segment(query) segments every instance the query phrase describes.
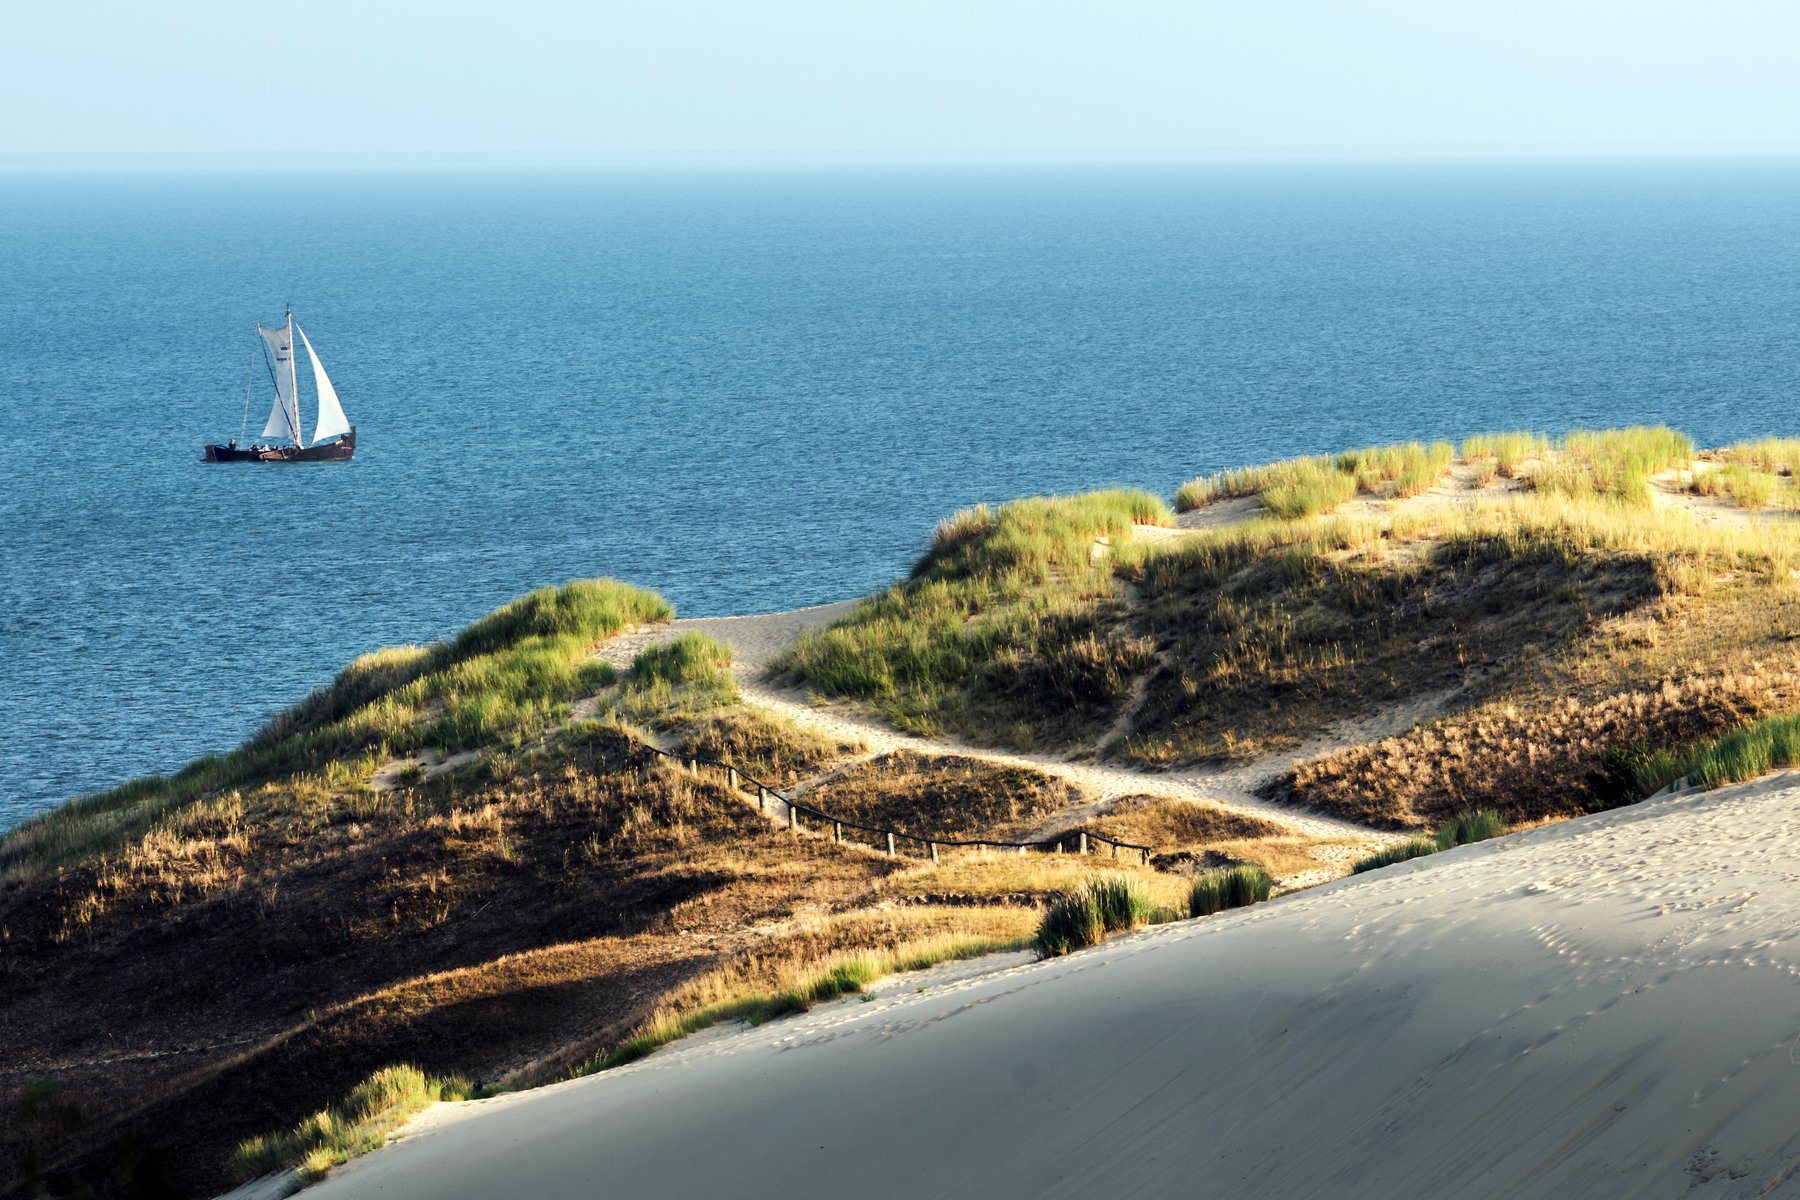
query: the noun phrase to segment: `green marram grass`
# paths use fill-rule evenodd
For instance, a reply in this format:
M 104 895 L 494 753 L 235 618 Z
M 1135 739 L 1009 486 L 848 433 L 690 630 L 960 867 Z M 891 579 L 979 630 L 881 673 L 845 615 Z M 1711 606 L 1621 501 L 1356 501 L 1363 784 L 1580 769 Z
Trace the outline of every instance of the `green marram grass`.
M 1388 845 L 1356 862 L 1352 868 L 1352 874 L 1363 873 L 1439 852 L 1442 848 L 1434 837 L 1416 837 Z
M 716 709 L 736 704 L 740 696 L 731 672 L 732 646 L 699 632 L 687 632 L 669 641 L 647 647 L 637 655 L 623 685 L 620 705 L 626 718 L 670 726 Z
M 904 731 L 932 735 L 948 727 L 996 743 L 1023 747 L 1072 740 L 1105 727 L 1129 691 L 1132 679 L 1151 662 L 1152 647 L 1142 639 L 1117 634 L 1124 611 L 1115 586 L 1113 565 L 1137 525 L 1172 523 L 1167 507 L 1146 492 L 1116 491 L 1070 497 L 1032 498 L 1000 507 L 968 509 L 940 525 L 931 548 L 904 582 L 861 604 L 847 617 L 803 636 L 772 663 L 771 673 L 816 692 L 868 702 Z
M 1544 494 L 1578 499 L 1605 498 L 1629 507 L 1646 508 L 1651 504 L 1650 478 L 1661 471 L 1688 466 L 1695 451 L 1690 437 L 1664 426 L 1638 427 L 1602 431 L 1572 431 L 1563 438 L 1556 454 L 1542 461 L 1528 474 L 1533 487 Z
M 1508 478 L 1519 477 L 1526 463 L 1547 457 L 1551 449 L 1550 441 L 1546 434 L 1519 431 L 1513 432 L 1475 435 L 1464 439 L 1459 452 L 1464 461 L 1473 464 L 1492 461 L 1498 475 Z
M 208 796 L 306 772 L 322 774 L 353 764 L 365 779 L 380 759 L 433 747 L 447 752 L 477 746 L 517 747 L 566 717 L 570 700 L 612 682 L 613 669 L 590 658 L 598 643 L 631 625 L 669 619 L 674 611 L 660 595 L 611 580 L 583 580 L 530 593 L 483 617 L 446 643 L 375 651 L 356 660 L 333 682 L 281 714 L 239 750 L 198 760 L 171 776 L 145 778 L 70 802 L 21 824 L 0 840 L 0 878 L 24 878 L 123 843 L 150 830 L 159 820 Z
M 1790 476 L 1800 470 L 1800 439 L 1786 438 L 1765 438 L 1757 440 L 1734 443 L 1724 449 L 1723 456 L 1727 461 L 1747 466 L 1760 471 Z
M 1351 874 L 1362 873 L 1467 844 L 1488 840 L 1506 834 L 1507 824 L 1501 814 L 1492 810 L 1478 810 L 1459 814 L 1442 823 L 1432 835 L 1416 837 L 1392 844 L 1354 864 Z
M 1252 905 L 1268 900 L 1274 888 L 1273 878 L 1261 867 L 1254 864 L 1239 864 L 1232 867 L 1204 872 L 1195 878 L 1189 890 L 1188 915 L 1195 918 L 1207 916 L 1230 909 Z
M 1711 470 L 1696 473 L 1691 489 L 1698 494 L 1724 497 L 1737 506 L 1753 512 L 1779 503 L 1791 508 L 1797 496 L 1789 479 L 1761 467 L 1730 462 Z
M 297 1169 L 303 1180 L 314 1180 L 334 1166 L 384 1145 L 389 1134 L 420 1110 L 439 1100 L 463 1100 L 477 1094 L 467 1081 L 454 1077 L 429 1077 L 415 1066 L 399 1065 L 379 1069 L 356 1087 L 343 1102 L 318 1111 L 284 1133 L 255 1137 L 241 1144 L 232 1159 L 232 1172 L 242 1181 L 289 1168 Z
M 1142 882 L 1126 875 L 1108 875 L 1089 879 L 1061 893 L 1054 899 L 1041 920 L 1035 943 L 1039 956 L 1046 958 L 1065 955 L 1076 949 L 1099 944 L 1108 933 L 1126 931 L 1151 923 L 1157 914 L 1153 900 Z
M 1662 750 L 1649 753 L 1635 767 L 1641 793 L 1646 795 L 1681 780 L 1708 789 L 1755 778 L 1800 763 L 1800 712 L 1763 718 L 1686 750 Z
M 795 985 L 771 992 L 760 992 L 715 1002 L 685 1011 L 656 1013 L 624 1041 L 574 1070 L 571 1075 L 580 1076 L 628 1064 L 686 1035 L 720 1024 L 739 1022 L 757 1025 L 841 996 L 858 993 L 886 975 L 923 970 L 943 963 L 1026 949 L 1031 942 L 969 937 L 945 937 L 924 944 L 884 951 L 871 951 L 843 958 Z
M 1454 460 L 1454 449 L 1448 442 L 1425 443 L 1409 442 L 1342 452 L 1335 456 L 1309 456 L 1257 467 L 1232 469 L 1189 481 L 1176 491 L 1177 509 L 1187 512 L 1220 500 L 1255 495 L 1274 516 L 1290 520 L 1328 513 L 1360 494 L 1387 497 L 1407 497 L 1423 493 L 1445 475 Z

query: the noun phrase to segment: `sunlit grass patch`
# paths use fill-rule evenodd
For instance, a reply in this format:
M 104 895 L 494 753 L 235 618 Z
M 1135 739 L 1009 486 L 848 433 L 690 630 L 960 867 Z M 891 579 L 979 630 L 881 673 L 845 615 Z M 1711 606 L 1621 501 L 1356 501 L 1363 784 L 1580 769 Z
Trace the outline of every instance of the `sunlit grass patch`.
M 1131 680 L 1150 660 L 1151 646 L 1139 639 L 1115 636 L 1122 609 L 1113 584 L 1113 564 L 1137 524 L 1171 522 L 1167 507 L 1146 492 L 1112 491 L 1081 496 L 1022 500 L 996 510 L 976 509 L 946 522 L 908 580 L 865 602 L 841 621 L 803 636 L 772 664 L 772 672 L 820 693 L 866 700 L 904 730 L 928 735 L 949 727 L 994 742 L 1024 747 L 1062 740 L 1102 725 L 1128 692 Z
M 1727 461 L 1748 466 L 1761 471 L 1792 476 L 1800 467 L 1800 439 L 1771 437 L 1757 440 L 1734 443 L 1724 449 L 1722 455 Z
M 380 651 L 359 658 L 334 681 L 273 720 L 257 737 L 229 754 L 203 758 L 171 776 L 145 778 L 62 805 L 22 823 L 0 840 L 0 877 L 19 878 L 111 847 L 149 830 L 156 822 L 207 794 L 305 771 L 322 773 L 330 763 L 434 747 L 447 752 L 478 745 L 516 748 L 565 717 L 570 699 L 611 682 L 613 669 L 588 657 L 599 642 L 631 625 L 669 618 L 673 609 L 657 594 L 611 580 L 583 580 L 531 593 L 480 619 L 447 644 Z
M 1638 427 L 1601 431 L 1571 431 L 1562 441 L 1557 453 L 1541 461 L 1529 474 L 1534 489 L 1547 494 L 1578 499 L 1605 497 L 1631 507 L 1648 507 L 1651 501 L 1649 477 L 1668 468 L 1685 467 L 1693 457 L 1694 447 L 1690 437 L 1663 426 Z
M 241 1143 L 232 1160 L 232 1170 L 239 1179 L 246 1180 L 290 1167 L 298 1168 L 303 1178 L 311 1179 L 356 1156 L 381 1147 L 389 1135 L 420 1110 L 437 1101 L 466 1099 L 475 1093 L 470 1084 L 459 1078 L 428 1077 L 416 1067 L 401 1065 L 380 1069 L 353 1090 L 343 1102 L 320 1110 L 285 1133 L 260 1136 Z
M 684 1008 L 666 1007 L 653 1014 L 626 1040 L 578 1067 L 572 1074 L 583 1075 L 631 1063 L 682 1037 L 721 1024 L 740 1022 L 755 1025 L 809 1009 L 814 1005 L 843 995 L 859 993 L 886 975 L 923 970 L 939 964 L 1023 949 L 1030 943 L 1024 939 L 965 936 L 943 936 L 886 950 L 874 950 L 844 956 L 774 991 L 751 991 Z
M 1545 434 L 1520 431 L 1469 436 L 1461 442 L 1460 455 L 1467 463 L 1493 462 L 1496 473 L 1501 477 L 1512 478 L 1519 476 L 1526 462 L 1544 458 L 1550 452 L 1550 440 Z
M 1791 506 L 1796 498 L 1792 482 L 1762 468 L 1733 462 L 1705 471 L 1696 471 L 1691 487 L 1696 494 L 1725 497 L 1739 507 L 1754 511 L 1768 507 L 1780 500 Z

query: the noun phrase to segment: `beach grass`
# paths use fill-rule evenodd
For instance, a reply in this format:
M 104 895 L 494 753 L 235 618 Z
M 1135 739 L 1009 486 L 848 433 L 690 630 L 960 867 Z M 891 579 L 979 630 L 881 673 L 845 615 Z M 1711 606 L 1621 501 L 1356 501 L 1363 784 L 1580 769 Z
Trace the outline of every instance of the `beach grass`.
M 1490 839 L 1507 833 L 1507 824 L 1501 813 L 1485 809 L 1460 813 L 1439 825 L 1434 834 L 1428 837 L 1417 837 L 1389 845 L 1355 863 L 1351 874 L 1362 873 L 1456 847 Z
M 1800 439 L 1772 437 L 1733 443 L 1723 450 L 1722 457 L 1728 462 L 1745 465 L 1760 471 L 1792 477 L 1800 467 Z
M 1077 949 L 1099 944 L 1108 933 L 1128 931 L 1151 922 L 1158 911 L 1153 899 L 1141 881 L 1129 875 L 1113 874 L 1088 878 L 1056 897 L 1042 916 L 1035 939 L 1035 945 L 1040 957 L 1049 958 L 1065 955 Z
M 805 634 L 771 664 L 772 674 L 817 692 L 868 702 L 904 731 L 930 735 L 951 727 L 991 742 L 1023 747 L 1075 739 L 1104 727 L 1151 656 L 1151 646 L 1139 639 L 1114 635 L 1122 609 L 1113 582 L 1112 561 L 1137 525 L 1173 522 L 1163 502 L 1143 492 L 1115 491 L 1071 497 L 1025 499 L 996 509 L 971 509 L 941 524 L 931 548 L 904 582 L 869 600 L 824 630 Z
M 1467 463 L 1493 462 L 1495 473 L 1502 477 L 1511 478 L 1519 477 L 1526 463 L 1547 457 L 1551 448 L 1550 440 L 1546 434 L 1521 431 L 1476 435 L 1463 439 L 1459 454 Z
M 717 1025 L 738 1022 L 755 1025 L 809 1009 L 816 1004 L 861 991 L 887 975 L 925 970 L 939 964 L 1025 949 L 1031 945 L 1030 939 L 948 936 L 907 944 L 891 950 L 876 950 L 845 956 L 779 989 L 712 999 L 691 1008 L 665 1007 L 650 1016 L 627 1038 L 573 1070 L 574 1077 L 623 1066 L 681 1038 Z
M 1696 494 L 1725 497 L 1737 506 L 1754 511 L 1775 505 L 1779 501 L 1789 508 L 1795 504 L 1796 496 L 1790 480 L 1766 468 L 1729 461 L 1713 470 L 1696 472 L 1691 487 Z
M 569 699 L 612 683 L 613 669 L 588 658 L 597 643 L 631 625 L 668 619 L 673 609 L 657 594 L 610 580 L 582 580 L 530 593 L 474 623 L 451 641 L 430 647 L 405 647 L 363 655 L 329 684 L 275 718 L 243 747 L 224 755 L 203 758 L 171 776 L 148 777 L 68 803 L 23 822 L 0 839 L 0 880 L 30 876 L 140 836 L 168 815 L 207 795 L 301 772 L 318 773 L 356 761 L 373 770 L 374 760 L 431 746 L 449 752 L 473 745 L 519 746 L 566 718 Z
M 1352 867 L 1352 874 L 1363 873 L 1439 852 L 1442 848 L 1434 837 L 1415 837 L 1391 844 L 1357 861 Z
M 740 696 L 731 672 L 732 646 L 692 630 L 673 639 L 646 647 L 635 656 L 619 700 L 619 711 L 628 719 L 666 727 L 685 719 L 736 704 Z
M 1207 916 L 1222 911 L 1266 901 L 1272 893 L 1274 881 L 1265 869 L 1253 864 L 1240 864 L 1233 867 L 1205 872 L 1195 878 L 1188 893 L 1188 915 L 1195 918 Z
M 1409 442 L 1347 451 L 1334 456 L 1309 456 L 1256 467 L 1232 469 L 1190 480 L 1176 491 L 1177 510 L 1190 511 L 1220 500 L 1255 495 L 1269 512 L 1287 520 L 1329 513 L 1359 494 L 1404 498 L 1422 494 L 1441 479 L 1454 461 L 1455 451 L 1449 442 Z
M 231 1170 L 238 1179 L 247 1180 L 287 1168 L 296 1168 L 303 1182 L 318 1178 L 332 1167 L 384 1145 L 388 1136 L 419 1111 L 435 1102 L 469 1099 L 477 1092 L 467 1081 L 457 1077 L 433 1077 L 408 1064 L 379 1069 L 355 1087 L 342 1102 L 323 1108 L 283 1133 L 255 1137 L 242 1143 L 232 1157 Z
M 1665 749 L 1649 752 L 1637 762 L 1635 771 L 1641 794 L 1647 794 L 1680 781 L 1708 789 L 1755 778 L 1800 763 L 1800 713 L 1791 712 L 1764 717 L 1684 750 Z

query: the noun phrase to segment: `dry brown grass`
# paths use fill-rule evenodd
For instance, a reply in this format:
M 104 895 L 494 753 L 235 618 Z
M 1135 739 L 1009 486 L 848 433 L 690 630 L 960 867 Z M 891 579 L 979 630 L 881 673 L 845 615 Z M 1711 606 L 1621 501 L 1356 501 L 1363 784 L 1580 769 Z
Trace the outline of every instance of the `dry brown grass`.
M 682 753 L 734 764 L 739 770 L 771 787 L 781 788 L 829 769 L 837 763 L 866 751 L 864 745 L 857 740 L 832 742 L 806 732 L 776 714 L 753 706 L 717 708 L 681 721 L 673 726 L 674 748 Z
M 807 791 L 803 801 L 843 819 L 932 838 L 1014 840 L 1047 817 L 1080 803 L 1079 793 L 1065 783 L 1035 771 L 960 757 L 928 756 L 900 750 L 854 766 Z M 846 836 L 885 847 L 885 840 L 878 835 L 846 830 Z
M 1391 828 L 1427 828 L 1460 812 L 1486 808 L 1523 820 L 1570 814 L 1617 801 L 1598 791 L 1607 749 L 1627 745 L 1682 745 L 1726 730 L 1756 717 L 1793 708 L 1800 700 L 1800 669 L 1670 679 L 1656 689 L 1626 692 L 1587 702 L 1572 699 L 1525 708 L 1511 702 L 1491 704 L 1383 741 L 1307 762 L 1284 776 L 1272 793 L 1282 798 Z
M 1127 842 L 1149 846 L 1157 853 L 1210 847 L 1222 842 L 1276 836 L 1281 828 L 1261 819 L 1206 803 L 1143 795 L 1120 798 L 1109 803 L 1090 820 L 1081 822 L 1083 827 Z
M 229 1150 L 245 1137 L 291 1126 L 388 1062 L 413 1062 L 428 1071 L 497 1080 L 603 1028 L 628 1028 L 670 987 L 721 964 L 804 914 L 856 907 L 898 863 L 777 830 L 717 783 L 691 777 L 591 726 L 533 755 L 492 757 L 477 770 L 379 794 L 353 782 L 303 777 L 222 796 L 187 808 L 111 853 L 94 856 L 52 878 L 7 888 L 0 957 L 18 1071 L 55 1070 L 65 1096 L 89 1115 L 77 1132 L 21 1131 L 66 1185 L 106 1179 L 113 1150 L 129 1138 L 167 1150 L 171 1182 L 187 1191 L 217 1188 Z M 27 1148 L 7 1135 L 0 1164 L 14 1171 Z M 117 1065 L 120 1042 L 152 1056 Z

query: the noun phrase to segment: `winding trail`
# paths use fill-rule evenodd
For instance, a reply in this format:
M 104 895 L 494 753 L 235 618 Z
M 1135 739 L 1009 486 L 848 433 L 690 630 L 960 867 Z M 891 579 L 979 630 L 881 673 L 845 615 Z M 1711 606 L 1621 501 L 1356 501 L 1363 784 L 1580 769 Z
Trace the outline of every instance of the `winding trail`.
M 1408 729 L 1442 705 L 1443 697 L 1435 696 L 1350 724 L 1289 754 L 1268 756 L 1237 768 L 1160 772 L 1033 753 L 1001 751 L 946 737 L 922 737 L 900 732 L 868 712 L 848 705 L 825 703 L 762 678 L 768 663 L 800 634 L 846 615 L 859 601 L 851 601 L 757 616 L 687 619 L 634 629 L 611 639 L 598 650 L 597 657 L 623 670 L 644 649 L 692 631 L 733 644 L 733 671 L 744 699 L 820 736 L 847 742 L 862 741 L 874 755 L 903 749 L 926 755 L 954 756 L 1040 772 L 1080 788 L 1088 803 L 1057 814 L 1030 836 L 1041 836 L 1092 815 L 1111 800 L 1148 794 L 1210 804 L 1263 819 L 1309 839 L 1354 841 L 1359 848 L 1394 840 L 1397 836 L 1350 821 L 1279 804 L 1260 798 L 1255 790 L 1299 760 Z

